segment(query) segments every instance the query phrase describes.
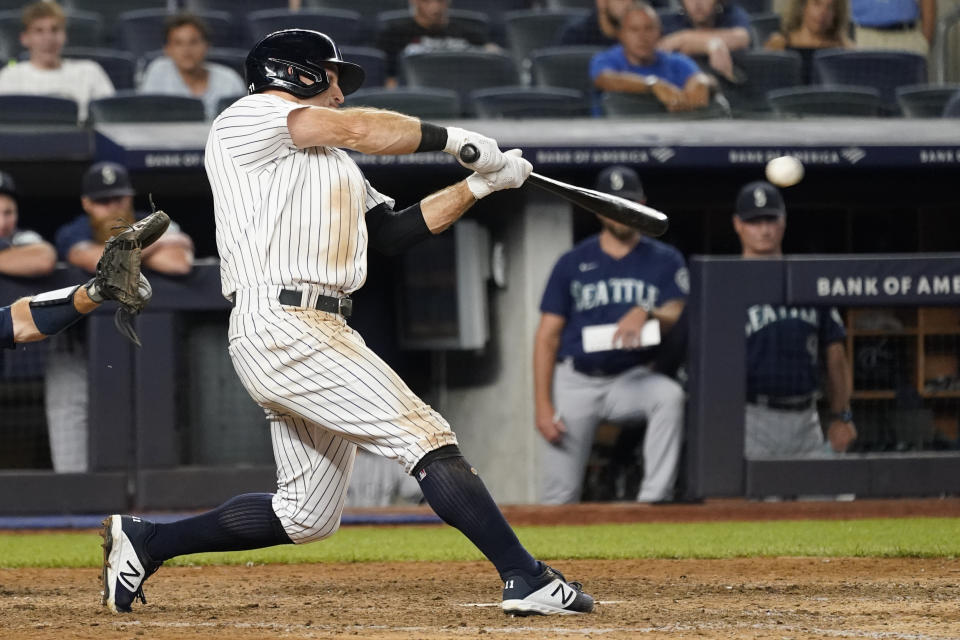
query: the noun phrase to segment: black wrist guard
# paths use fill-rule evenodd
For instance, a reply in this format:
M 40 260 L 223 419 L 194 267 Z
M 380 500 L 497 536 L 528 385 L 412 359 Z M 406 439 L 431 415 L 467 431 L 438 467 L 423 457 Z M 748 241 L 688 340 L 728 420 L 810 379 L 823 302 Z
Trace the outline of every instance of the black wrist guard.
M 421 121 L 421 140 L 415 152 L 444 151 L 447 141 L 447 133 L 446 128 Z

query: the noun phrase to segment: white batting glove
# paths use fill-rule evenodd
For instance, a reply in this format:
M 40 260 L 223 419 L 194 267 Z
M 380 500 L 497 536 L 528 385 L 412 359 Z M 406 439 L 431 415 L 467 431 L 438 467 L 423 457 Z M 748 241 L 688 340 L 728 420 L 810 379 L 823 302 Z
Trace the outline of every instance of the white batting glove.
M 503 167 L 496 171 L 485 173 L 474 173 L 466 179 L 466 183 L 476 199 L 480 199 L 496 191 L 504 189 L 520 187 L 525 181 L 532 171 L 532 164 L 521 157 L 523 152 L 519 149 L 512 149 L 504 153 L 505 163 Z
M 463 167 L 482 173 L 487 173 L 499 170 L 504 166 L 506 160 L 496 141 L 488 137 L 478 133 L 456 127 L 447 127 L 447 143 L 443 151 L 454 156 Z M 474 145 L 480 153 L 480 157 L 476 162 L 470 163 L 463 162 L 459 156 L 461 148 L 468 143 Z

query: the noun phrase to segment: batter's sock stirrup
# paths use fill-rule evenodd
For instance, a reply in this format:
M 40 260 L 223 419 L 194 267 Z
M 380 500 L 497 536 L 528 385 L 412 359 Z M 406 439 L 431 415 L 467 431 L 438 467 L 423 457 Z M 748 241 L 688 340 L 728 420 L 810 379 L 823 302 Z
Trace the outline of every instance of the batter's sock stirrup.
M 292 543 L 272 508 L 273 494 L 252 493 L 235 496 L 214 510 L 189 518 L 166 524 L 157 524 L 155 533 L 148 542 L 148 550 L 151 556 L 162 561 L 173 557 L 192 553 L 247 550 Z
M 155 524 L 133 516 L 110 515 L 103 522 L 104 527 L 100 535 L 104 538 L 102 574 L 101 579 L 103 583 L 102 604 L 115 613 L 130 613 L 133 601 L 139 598 L 143 604 L 147 603 L 143 590 L 143 582 L 161 566 L 162 562 L 154 561 L 146 551 L 146 544 L 155 530 Z
M 519 571 L 534 575 L 540 572 L 540 565 L 522 546 L 476 472 L 462 456 L 455 445 L 448 445 L 428 454 L 413 470 L 428 503 L 443 521 L 461 531 L 495 566 L 502 577 L 509 572 Z
M 582 591 L 582 585 L 577 582 L 568 582 L 561 573 L 546 565 L 542 565 L 543 569 L 539 575 L 531 576 L 518 572 L 504 576 L 504 584 L 502 610 L 509 615 L 521 616 L 536 615 L 558 615 L 588 613 L 592 611 L 594 606 L 593 598 Z

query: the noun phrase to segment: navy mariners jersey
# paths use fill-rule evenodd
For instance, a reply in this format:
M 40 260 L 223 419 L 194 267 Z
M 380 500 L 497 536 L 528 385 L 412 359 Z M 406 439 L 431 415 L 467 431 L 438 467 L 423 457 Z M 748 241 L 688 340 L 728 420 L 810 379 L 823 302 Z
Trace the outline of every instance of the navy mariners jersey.
M 818 386 L 819 360 L 820 346 L 845 340 L 845 332 L 842 320 L 836 308 L 830 308 L 753 305 L 747 309 L 746 335 L 747 339 L 747 393 L 777 396 L 793 396 L 813 393 Z
M 614 350 L 584 354 L 582 344 L 582 329 L 586 326 L 617 323 L 633 306 L 658 307 L 671 300 L 685 298 L 689 290 L 689 277 L 682 254 L 673 247 L 644 236 L 624 258 L 616 259 L 601 250 L 598 236 L 594 235 L 579 244 L 559 258 L 550 276 L 540 306 L 540 311 L 563 316 L 566 320 L 561 336 L 558 359 L 573 357 L 577 370 L 614 374 L 652 360 L 655 354 L 653 349 Z
M 14 339 L 14 335 L 11 311 L 9 306 L 5 307 L 0 307 L 0 348 L 12 348 L 15 346 Z

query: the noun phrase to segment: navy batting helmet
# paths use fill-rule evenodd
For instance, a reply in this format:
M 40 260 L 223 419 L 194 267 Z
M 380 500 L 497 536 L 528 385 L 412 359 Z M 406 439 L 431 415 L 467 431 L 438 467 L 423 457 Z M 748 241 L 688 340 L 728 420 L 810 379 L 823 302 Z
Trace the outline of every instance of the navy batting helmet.
M 364 81 L 365 72 L 359 65 L 344 61 L 336 44 L 330 37 L 317 31 L 302 29 L 285 29 L 268 34 L 254 46 L 246 58 L 245 67 L 248 90 L 251 94 L 271 88 L 280 89 L 301 98 L 308 98 L 320 94 L 330 86 L 324 65 L 330 63 L 337 65 L 339 78 L 338 83 L 343 94 L 347 95 L 357 90 Z M 309 84 L 301 80 L 301 75 L 313 81 Z

